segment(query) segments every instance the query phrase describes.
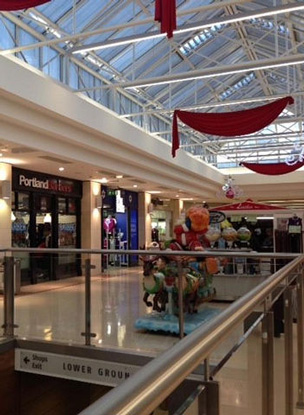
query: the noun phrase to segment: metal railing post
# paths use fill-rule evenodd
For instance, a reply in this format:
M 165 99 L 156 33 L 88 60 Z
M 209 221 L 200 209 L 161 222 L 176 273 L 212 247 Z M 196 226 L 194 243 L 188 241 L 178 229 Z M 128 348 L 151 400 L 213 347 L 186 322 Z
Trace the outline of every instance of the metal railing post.
M 4 336 L 10 337 L 14 337 L 14 327 L 15 329 L 14 320 L 14 257 L 5 257 L 4 264 L 4 323 L 2 327 L 4 328 Z
M 91 260 L 86 258 L 85 263 L 85 331 L 80 334 L 85 337 L 85 344 L 89 346 L 91 345 L 91 339 L 92 337 L 96 337 L 96 334 L 91 332 L 91 269 L 95 268 L 95 267 L 91 265 Z
M 262 415 L 274 415 L 274 340 L 274 321 L 273 312 L 268 311 L 262 321 Z
M 178 305 L 179 311 L 178 309 L 179 317 L 179 337 L 182 338 L 184 337 L 184 319 L 183 300 L 183 286 L 182 275 L 183 273 L 182 264 L 179 260 L 178 263 Z
M 292 292 L 295 287 L 288 286 L 284 292 L 284 316 L 285 338 L 285 415 L 293 415 L 293 352 L 293 338 L 292 327 L 293 323 L 292 308 Z
M 21 260 L 19 259 L 15 259 L 14 264 L 14 280 L 15 290 L 15 294 L 20 294 L 21 290 Z
M 304 320 L 304 308 L 303 306 L 304 302 L 303 298 L 304 294 L 304 269 L 299 275 L 297 279 L 297 340 L 297 347 L 298 369 L 297 367 L 298 373 L 298 399 L 296 405 L 297 408 L 302 409 L 304 408 L 304 349 L 303 351 L 304 343 L 304 326 L 303 328 Z

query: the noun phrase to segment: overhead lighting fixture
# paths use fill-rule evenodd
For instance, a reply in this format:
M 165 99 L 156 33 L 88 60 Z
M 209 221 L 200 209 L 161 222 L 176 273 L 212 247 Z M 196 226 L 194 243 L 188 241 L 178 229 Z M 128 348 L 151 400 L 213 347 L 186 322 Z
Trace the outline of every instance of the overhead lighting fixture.
M 181 200 L 186 201 L 192 201 L 195 199 L 191 198 L 181 198 Z
M 59 167 L 58 171 L 59 170 L 60 171 L 64 171 L 66 169 L 63 167 Z
M 160 191 L 153 190 L 151 191 L 147 191 L 147 193 L 154 194 L 159 194 L 162 192 Z
M 123 175 L 116 175 L 116 178 L 119 179 L 123 178 Z
M 273 220 L 273 217 L 269 216 L 257 216 L 256 219 L 259 220 Z
M 108 179 L 104 177 L 100 179 L 100 182 L 103 183 L 108 183 Z
M 165 77 L 157 77 L 141 81 L 128 82 L 117 84 L 117 86 L 127 89 L 139 88 L 146 87 L 176 83 L 200 79 L 213 78 L 217 76 L 223 76 L 247 72 L 257 70 L 262 70 L 301 64 L 304 63 L 304 56 L 300 54 L 273 59 L 267 59 L 239 64 L 232 67 L 227 65 L 208 68 L 179 74 L 169 75 Z
M 139 186 L 135 184 L 134 183 L 133 188 L 137 188 Z
M 86 46 L 75 47 L 72 51 L 71 49 L 72 54 L 74 54 L 104 49 L 112 47 L 125 45 L 135 43 L 146 40 L 152 40 L 160 38 L 163 38 L 167 35 L 164 33 L 146 33 L 148 34 L 143 34 L 137 37 L 134 36 L 126 37 L 122 39 L 113 40 L 109 40 L 103 43 L 96 43 Z

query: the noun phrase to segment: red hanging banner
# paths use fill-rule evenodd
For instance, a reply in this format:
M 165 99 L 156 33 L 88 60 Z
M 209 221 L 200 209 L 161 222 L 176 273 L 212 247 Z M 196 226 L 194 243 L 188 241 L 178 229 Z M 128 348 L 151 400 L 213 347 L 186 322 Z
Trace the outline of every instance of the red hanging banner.
M 29 8 L 37 6 L 50 1 L 51 0 L 0 0 L 0 11 L 7 11 L 20 10 Z
M 161 33 L 167 33 L 167 37 L 169 38 L 173 37 L 173 32 L 176 28 L 176 0 L 155 0 L 155 21 L 161 22 Z
M 285 163 L 268 163 L 270 164 L 264 163 L 259 164 L 257 163 L 252 163 L 242 162 L 239 164 L 257 173 L 267 175 L 281 175 L 289 173 L 294 171 L 298 169 L 303 166 L 304 166 L 304 162 L 299 161 L 292 165 L 289 165 Z
M 179 147 L 178 124 L 178 118 L 185 124 L 194 129 L 200 132 L 220 136 L 229 137 L 240 136 L 250 134 L 260 130 L 264 128 L 273 122 L 285 108 L 289 104 L 293 104 L 295 100 L 290 96 L 289 96 L 265 105 L 251 109 L 226 113 L 197 113 L 178 110 L 174 110 L 172 134 L 172 155 L 174 158 Z

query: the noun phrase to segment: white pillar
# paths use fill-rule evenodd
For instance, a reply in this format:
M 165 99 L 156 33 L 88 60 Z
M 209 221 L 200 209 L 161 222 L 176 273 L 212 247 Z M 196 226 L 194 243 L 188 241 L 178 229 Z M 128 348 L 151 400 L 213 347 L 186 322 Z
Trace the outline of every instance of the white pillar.
M 83 182 L 83 188 L 81 224 L 81 248 L 86 249 L 101 249 L 101 209 L 97 208 L 96 199 L 100 195 L 101 187 L 100 183 L 94 182 Z M 96 255 L 91 255 L 91 264 L 95 266 L 95 269 L 92 269 L 91 274 L 93 275 L 97 275 L 101 273 L 101 255 L 94 254 Z
M 11 165 L 4 163 L 0 163 L 0 248 L 10 248 L 11 246 L 12 233 L 11 216 L 11 187 L 12 173 L 12 169 Z M 4 194 L 2 194 L 2 190 L 4 190 L 4 183 L 5 181 L 5 185 L 10 187 L 7 189 L 5 189 L 6 196 L 10 198 L 3 198 Z
M 172 211 L 173 211 L 172 220 L 173 229 L 172 230 L 171 235 L 175 236 L 173 231 L 175 226 L 178 222 L 178 221 L 181 217 L 182 212 L 184 207 L 184 205 L 183 201 L 178 199 L 175 199 L 171 201 Z
M 146 249 L 151 242 L 151 217 L 148 210 L 151 203 L 151 195 L 148 193 L 139 193 L 138 198 L 138 218 L 139 240 L 139 247 L 143 247 L 143 245 Z

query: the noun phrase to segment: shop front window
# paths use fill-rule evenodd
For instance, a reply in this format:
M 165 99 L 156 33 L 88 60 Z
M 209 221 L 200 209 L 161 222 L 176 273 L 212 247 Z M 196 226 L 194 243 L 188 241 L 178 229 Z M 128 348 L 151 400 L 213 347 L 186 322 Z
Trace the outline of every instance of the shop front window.
M 66 198 L 58 198 L 58 212 L 64 214 L 68 213 L 67 212 Z
M 71 215 L 59 214 L 58 219 L 58 249 L 73 249 L 77 247 L 76 241 L 77 229 L 77 220 L 76 215 Z M 76 254 L 70 253 L 64 254 L 60 253 L 58 260 L 58 269 L 60 274 L 69 275 L 75 273 L 76 261 Z
M 12 247 L 19 247 L 24 248 L 29 246 L 29 222 L 30 218 L 29 213 L 25 212 L 22 212 L 12 211 Z
M 13 210 L 11 215 L 12 227 L 12 247 L 19 248 L 26 248 L 30 246 L 29 233 L 29 228 L 30 216 L 28 212 L 24 212 Z M 27 279 L 29 275 L 30 263 L 30 257 L 28 253 L 18 252 L 17 256 L 20 261 L 20 268 L 21 274 L 23 278 Z
M 27 193 L 19 192 L 18 195 L 18 210 L 28 210 L 29 208 L 29 194 Z
M 60 214 L 59 217 L 59 222 L 58 227 L 59 225 L 58 234 L 59 235 L 58 246 L 60 248 L 76 248 L 76 216 L 74 215 L 64 215 Z

